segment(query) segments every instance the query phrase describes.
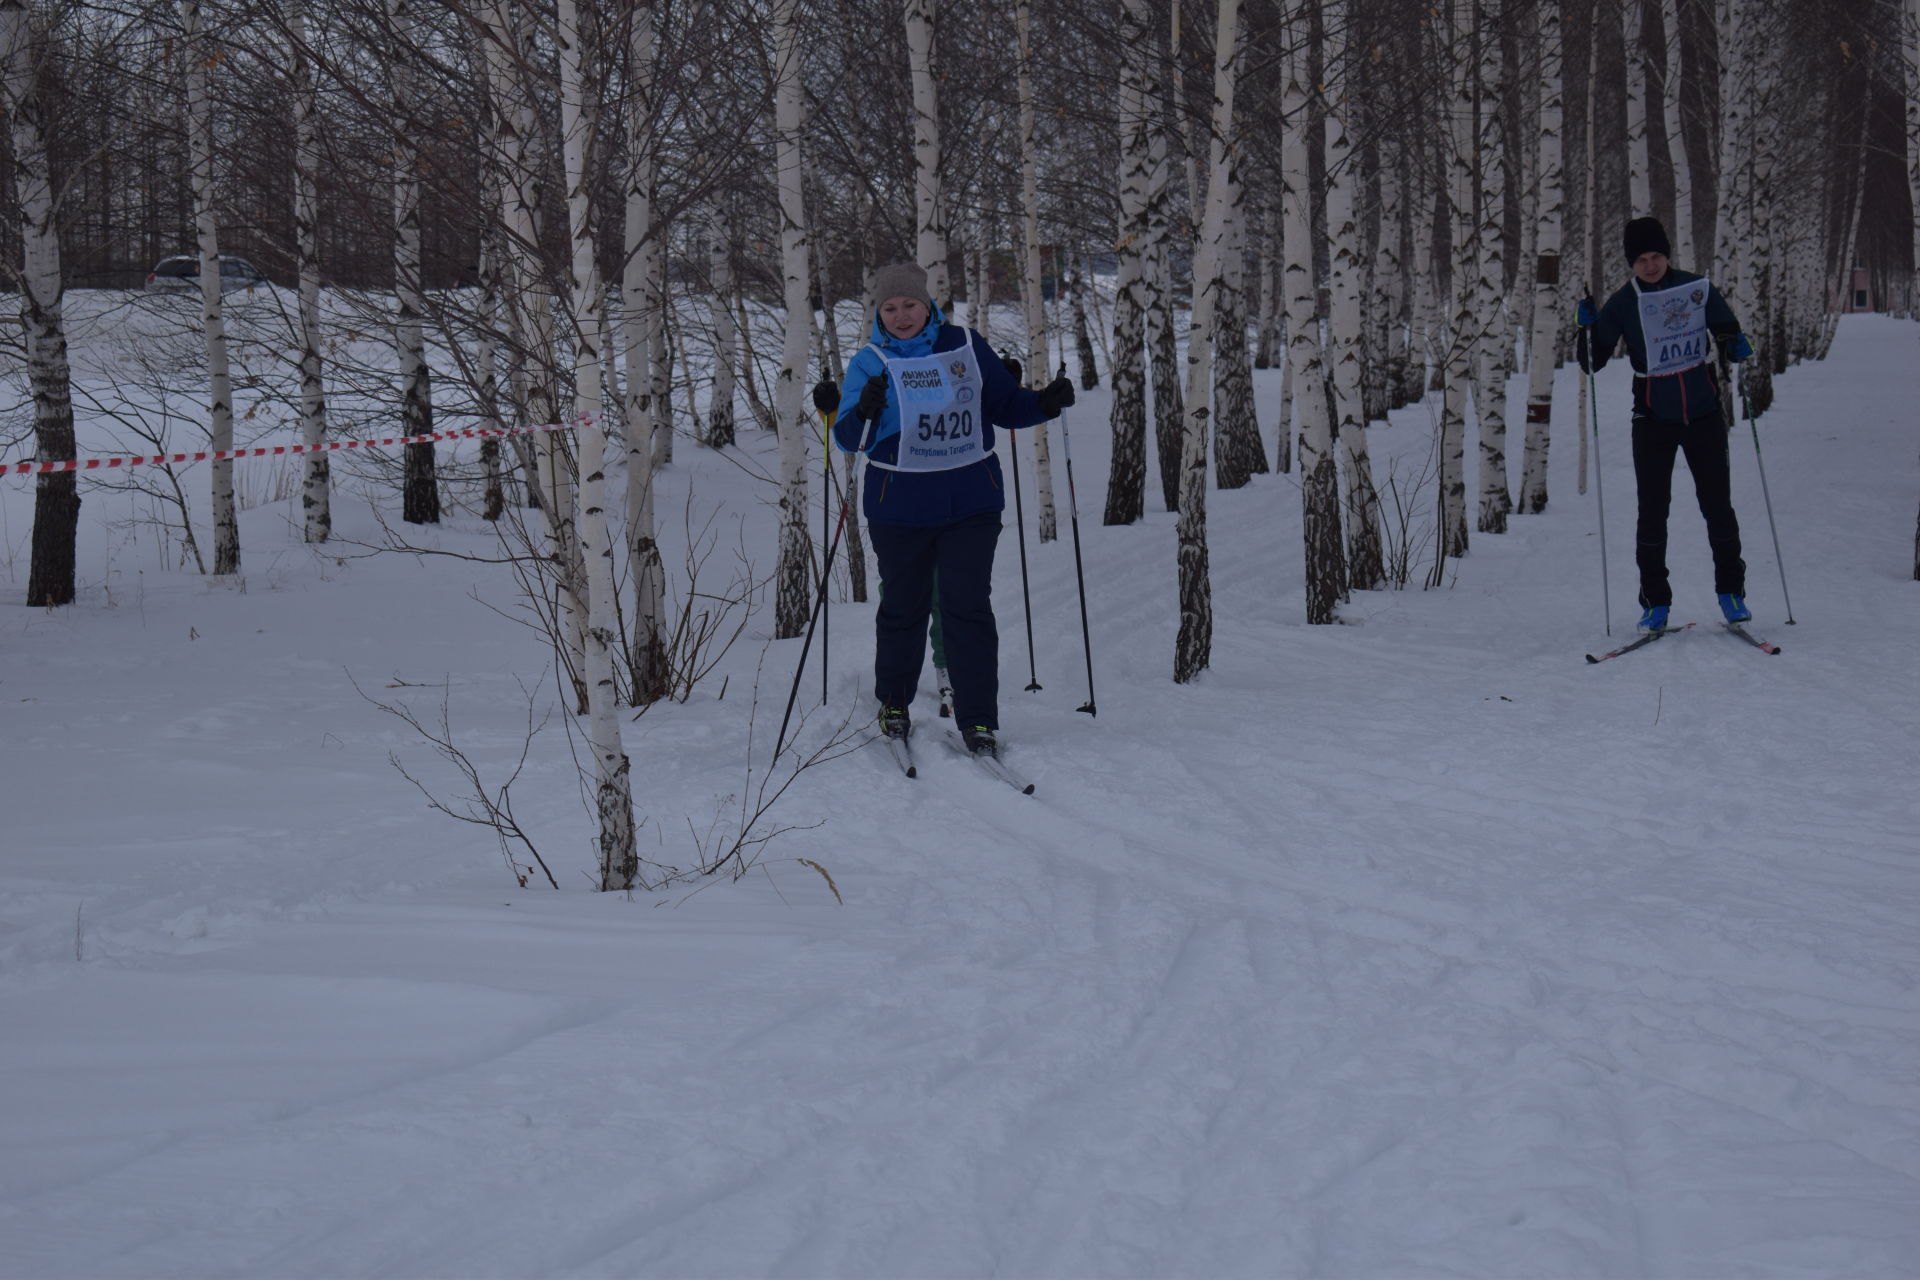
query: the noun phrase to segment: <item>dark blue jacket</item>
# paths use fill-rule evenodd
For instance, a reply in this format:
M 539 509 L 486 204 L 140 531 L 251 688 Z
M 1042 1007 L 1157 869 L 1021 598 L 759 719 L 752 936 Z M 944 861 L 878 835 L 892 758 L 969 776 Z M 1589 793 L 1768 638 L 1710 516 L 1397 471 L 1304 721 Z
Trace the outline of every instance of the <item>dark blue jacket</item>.
M 1688 422 L 1719 411 L 1721 404 L 1712 360 L 1677 374 L 1646 378 L 1646 352 L 1638 305 L 1640 289 L 1635 278 L 1610 297 L 1601 309 L 1592 332 L 1595 373 L 1609 360 L 1619 340 L 1625 339 L 1631 364 L 1636 371 L 1633 389 L 1634 413 L 1670 422 Z M 1708 331 L 1717 339 L 1729 339 L 1740 331 L 1739 323 L 1716 285 L 1710 287 L 1706 313 Z M 1647 292 L 1676 287 L 1703 277 L 1671 267 L 1665 276 Z
M 862 512 L 870 523 L 930 526 L 944 524 L 1006 507 L 1002 471 L 997 453 L 970 465 L 945 471 L 911 472 L 868 466 Z M 1020 387 L 982 336 L 967 328 L 946 323 L 936 307 L 921 334 L 898 340 L 886 332 L 875 312 L 870 340 L 895 359 L 957 349 L 969 341 L 983 380 L 983 447 L 993 449 L 995 429 L 1028 428 L 1048 419 L 1038 408 L 1038 392 Z M 845 452 L 859 452 L 880 463 L 891 464 L 897 459 L 899 422 L 892 392 L 879 420 L 870 425 L 855 416 L 854 407 L 870 377 L 886 375 L 881 359 L 867 346 L 849 362 L 833 433 L 837 446 Z

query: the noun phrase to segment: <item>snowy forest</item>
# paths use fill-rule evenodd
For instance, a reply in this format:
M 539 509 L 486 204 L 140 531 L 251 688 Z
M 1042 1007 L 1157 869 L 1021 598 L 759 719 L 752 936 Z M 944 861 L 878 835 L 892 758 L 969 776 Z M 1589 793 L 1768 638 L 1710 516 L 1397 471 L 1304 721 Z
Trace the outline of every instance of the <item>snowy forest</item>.
M 1299 475 L 1307 622 L 1328 624 L 1349 592 L 1444 578 L 1448 561 L 1548 504 L 1548 448 L 1587 440 L 1552 414 L 1552 377 L 1570 355 L 1572 303 L 1610 278 L 1617 225 L 1650 212 L 1671 228 L 1675 255 L 1738 297 L 1759 355 L 1739 372 L 1746 413 L 1766 413 L 1774 375 L 1825 355 L 1859 281 L 1879 309 L 1913 314 L 1920 175 L 1914 3 L 1643 0 L 1586 7 L 1544 2 L 1012 5 L 742 3 L 265 5 L 191 1 L 143 8 L 4 0 L 6 273 L 20 301 L 2 431 L 41 465 L 76 458 L 76 419 L 104 420 L 151 449 L 241 450 L 290 427 L 308 451 L 300 481 L 305 540 L 330 538 L 330 437 L 378 434 L 409 439 L 388 476 L 401 523 L 434 524 L 449 504 L 495 519 L 519 508 L 526 580 L 591 733 L 607 889 L 636 879 L 618 707 L 648 705 L 689 681 L 687 625 L 668 605 L 653 479 L 681 447 L 728 449 L 744 426 L 778 438 L 779 541 L 768 549 L 776 638 L 801 636 L 813 611 L 829 532 L 810 517 L 856 476 L 809 463 L 811 381 L 837 378 L 871 271 L 888 260 L 917 259 L 942 307 L 1007 344 L 1038 382 L 1056 368 L 1112 388 L 1103 524 L 1133 523 L 1155 502 L 1179 516 L 1177 682 L 1210 665 L 1207 495 L 1272 471 Z M 66 290 L 127 290 L 159 259 L 186 250 L 199 260 L 198 315 L 127 295 L 130 378 L 76 396 L 67 360 Z M 198 493 L 165 467 L 126 478 L 154 495 L 185 559 L 215 577 L 242 571 L 232 458 L 216 456 Z M 73 599 L 78 477 L 55 469 L 37 477 L 27 601 L 56 607 Z M 1440 395 L 1431 474 L 1383 496 L 1364 429 L 1432 391 Z M 1031 444 L 1038 539 L 1059 537 L 1060 460 L 1044 427 Z M 230 255 L 254 264 L 274 314 L 224 296 L 220 263 Z M 1278 433 L 1270 447 L 1254 412 L 1253 369 L 1283 370 Z M 441 459 L 432 437 L 451 428 L 487 433 L 473 459 Z M 1406 504 L 1431 502 L 1433 535 L 1412 546 Z M 867 594 L 857 526 L 846 549 L 852 599 Z M 284 357 L 249 363 L 235 387 L 236 343 Z M 1508 380 L 1525 379 L 1525 409 L 1508 428 Z M 998 300 L 1013 300 L 1021 323 L 993 335 Z
M 44 1277 L 1403 1277 L 1902 1280 L 1920 1257 L 1920 805 L 1910 776 L 1919 747 L 1920 0 L 500 0 L 0 0 L 0 1126 L 0 1275 Z M 1074 403 L 995 446 L 1010 485 L 992 574 L 1005 774 L 983 769 L 930 681 L 912 704 L 917 775 L 882 752 L 875 716 L 880 540 L 860 518 L 868 464 L 829 447 L 831 396 L 873 329 L 875 275 L 904 261 L 1034 389 L 1070 377 Z M 1725 626 L 1686 458 L 1671 477 L 1672 627 L 1637 634 L 1633 372 L 1580 367 L 1576 308 L 1628 284 L 1622 227 L 1649 214 L 1728 301 L 1756 356 L 1718 367 L 1752 631 Z

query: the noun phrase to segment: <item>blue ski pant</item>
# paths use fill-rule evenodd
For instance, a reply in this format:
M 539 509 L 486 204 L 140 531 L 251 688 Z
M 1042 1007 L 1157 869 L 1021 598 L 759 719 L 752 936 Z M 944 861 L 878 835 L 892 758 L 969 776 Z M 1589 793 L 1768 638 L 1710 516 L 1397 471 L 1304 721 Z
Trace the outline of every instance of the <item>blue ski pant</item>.
M 947 668 L 953 684 L 955 718 L 961 724 L 998 728 L 998 632 L 991 602 L 992 566 L 1001 526 L 1000 512 L 991 510 L 938 527 L 873 523 L 867 527 L 881 578 L 880 602 L 876 615 L 875 693 L 881 704 L 907 707 L 915 697 L 925 660 L 937 573 L 938 599 Z

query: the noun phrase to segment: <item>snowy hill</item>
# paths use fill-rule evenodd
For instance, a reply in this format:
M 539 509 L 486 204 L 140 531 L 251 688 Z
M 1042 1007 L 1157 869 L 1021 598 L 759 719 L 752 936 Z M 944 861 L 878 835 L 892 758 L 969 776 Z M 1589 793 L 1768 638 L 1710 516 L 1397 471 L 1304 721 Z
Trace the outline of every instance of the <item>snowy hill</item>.
M 1357 593 L 1336 628 L 1303 624 L 1298 488 L 1290 475 L 1209 497 L 1216 621 L 1212 669 L 1189 687 L 1170 682 L 1176 615 L 1172 517 L 1104 529 L 1105 392 L 1071 412 L 1098 715 L 1075 711 L 1088 698 L 1070 536 L 1039 545 L 1026 489 L 1037 692 L 1030 692 L 1014 530 L 997 561 L 1005 738 L 1038 794 L 1022 797 L 941 748 L 931 698 L 917 704 L 924 768 L 909 782 L 871 745 L 805 770 L 778 803 L 755 871 L 628 897 L 591 893 L 590 834 L 560 713 L 536 739 L 513 799 L 562 888 L 519 887 L 488 833 L 433 813 L 388 755 L 444 797 L 459 788 L 423 741 L 369 698 L 440 715 L 487 778 L 504 779 L 554 691 L 541 639 L 508 619 L 514 585 L 496 563 L 390 552 L 366 503 L 340 499 L 333 547 L 302 546 L 289 498 L 243 514 L 244 584 L 180 572 L 176 549 L 115 494 L 87 499 L 79 603 L 54 612 L 22 608 L 32 482 L 0 478 L 0 721 L 0 1276 L 1894 1277 L 1920 1275 L 1920 584 L 1910 579 L 1916 497 L 1914 324 L 1849 315 L 1828 361 L 1786 373 L 1760 430 L 1795 620 L 1790 627 L 1746 423 L 1731 441 L 1756 630 L 1785 646 L 1770 658 L 1716 628 L 1705 534 L 1681 473 L 1671 527 L 1677 618 L 1700 626 L 1598 668 L 1581 660 L 1607 643 L 1593 493 L 1576 493 L 1576 370 L 1559 374 L 1551 508 L 1474 542 L 1440 589 Z M 647 857 L 689 867 L 756 790 L 801 645 L 772 641 L 766 600 L 742 640 L 693 696 L 626 725 Z M 663 533 L 704 525 L 770 567 L 772 440 L 747 428 L 744 466 L 682 442 L 660 485 Z M 816 666 L 801 683 L 803 749 L 870 713 L 871 607 L 834 599 L 826 708 Z M 1600 446 L 1616 643 L 1635 616 L 1625 369 L 1602 374 Z M 1431 431 L 1425 408 L 1371 431 L 1379 479 L 1417 471 Z M 448 551 L 492 554 L 492 532 L 467 515 L 419 536 Z M 1260 373 L 1262 422 L 1271 441 L 1278 375 Z

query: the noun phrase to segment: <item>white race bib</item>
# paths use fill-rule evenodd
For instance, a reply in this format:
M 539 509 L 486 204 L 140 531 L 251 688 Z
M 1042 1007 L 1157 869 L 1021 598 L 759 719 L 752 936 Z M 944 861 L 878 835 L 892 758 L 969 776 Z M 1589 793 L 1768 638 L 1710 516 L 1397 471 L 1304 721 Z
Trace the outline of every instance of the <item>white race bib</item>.
M 1639 293 L 1638 304 L 1646 355 L 1646 376 L 1662 376 L 1680 373 L 1707 362 L 1709 350 L 1706 310 L 1710 287 L 1709 279 L 1703 278 L 1663 290 Z
M 955 469 L 980 461 L 991 452 L 984 447 L 983 382 L 970 340 L 955 349 L 919 357 L 893 358 L 880 355 L 891 383 L 900 425 L 896 460 L 888 469 L 923 472 Z

